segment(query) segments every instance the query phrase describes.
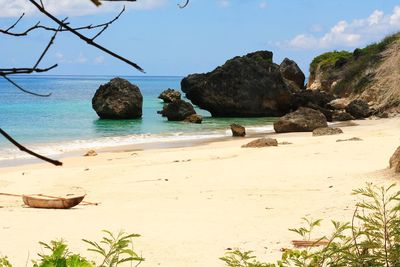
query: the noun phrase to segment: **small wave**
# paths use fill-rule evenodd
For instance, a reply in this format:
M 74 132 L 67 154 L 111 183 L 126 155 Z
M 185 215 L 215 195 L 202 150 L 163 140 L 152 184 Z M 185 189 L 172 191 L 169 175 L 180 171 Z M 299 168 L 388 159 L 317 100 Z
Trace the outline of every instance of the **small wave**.
M 151 144 L 162 144 L 174 142 L 185 142 L 207 140 L 211 140 L 231 136 L 231 130 L 215 130 L 199 134 L 197 133 L 190 133 L 178 132 L 167 134 L 148 134 L 150 133 L 125 136 L 106 137 L 94 139 L 82 140 L 67 141 L 55 143 L 46 143 L 29 145 L 29 148 L 38 153 L 49 156 L 55 156 L 67 153 L 91 149 L 98 149 L 132 145 Z M 15 148 L 5 148 L 0 150 L 0 160 L 26 159 L 33 157 Z M 249 134 L 256 134 L 273 132 L 273 128 L 271 124 L 266 126 L 261 126 L 247 127 L 246 130 Z

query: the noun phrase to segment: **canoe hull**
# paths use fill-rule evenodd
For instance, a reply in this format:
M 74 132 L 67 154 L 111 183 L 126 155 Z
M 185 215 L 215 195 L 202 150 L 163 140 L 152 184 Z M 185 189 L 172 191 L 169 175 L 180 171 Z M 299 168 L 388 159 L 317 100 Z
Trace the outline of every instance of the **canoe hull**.
M 22 198 L 23 198 L 23 202 L 28 206 L 33 208 L 52 209 L 68 209 L 73 207 L 76 206 L 81 203 L 85 196 L 80 196 L 64 198 L 45 198 L 39 195 L 23 195 Z

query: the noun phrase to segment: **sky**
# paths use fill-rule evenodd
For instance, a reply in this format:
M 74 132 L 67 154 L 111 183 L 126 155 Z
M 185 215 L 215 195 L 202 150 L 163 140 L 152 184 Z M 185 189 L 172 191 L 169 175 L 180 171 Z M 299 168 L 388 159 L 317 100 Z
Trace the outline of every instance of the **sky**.
M 137 2 L 125 3 L 127 11 L 96 40 L 102 45 L 140 65 L 147 73 L 142 74 L 131 67 L 86 44 L 69 33 L 59 34 L 40 67 L 46 67 L 55 63 L 60 65 L 49 73 L 55 75 L 146 75 L 150 76 L 159 75 L 185 76 L 192 73 L 208 72 L 233 57 L 260 50 L 271 50 L 274 54 L 274 61 L 278 64 L 286 57 L 295 60 L 308 77 L 309 64 L 314 57 L 324 52 L 335 50 L 352 50 L 380 40 L 385 36 L 400 30 L 400 2 L 393 0 L 191 0 L 187 8 L 181 9 L 176 5 L 184 0 L 137 0 Z M 96 9 L 88 0 L 44 0 L 44 5 L 61 19 L 68 17 L 71 26 L 75 26 L 100 23 L 114 18 L 122 8 L 122 2 L 106 3 Z M 36 31 L 25 37 L 17 38 L 0 35 L 0 48 L 1 68 L 32 66 L 50 39 L 51 33 L 43 31 Z M 24 11 L 26 15 L 15 29 L 20 31 L 38 22 L 51 25 L 52 23 L 36 11 L 33 5 L 26 0 L 0 0 L 0 28 L 8 28 Z M 84 31 L 90 37 L 97 33 Z

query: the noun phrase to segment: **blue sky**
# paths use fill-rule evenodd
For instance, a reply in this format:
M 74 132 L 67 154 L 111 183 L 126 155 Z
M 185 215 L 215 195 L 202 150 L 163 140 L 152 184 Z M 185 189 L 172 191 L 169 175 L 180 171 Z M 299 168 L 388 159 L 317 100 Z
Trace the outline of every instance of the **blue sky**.
M 181 10 L 176 6 L 181 0 L 138 0 L 138 2 L 126 4 L 129 10 L 98 39 L 99 43 L 136 62 L 146 70 L 146 75 L 185 75 L 197 72 L 207 72 L 222 64 L 231 57 L 258 50 L 270 50 L 274 52 L 274 61 L 280 63 L 285 56 L 295 60 L 308 76 L 308 65 L 315 56 L 323 52 L 338 49 L 350 50 L 379 40 L 386 35 L 400 30 L 400 2 L 392 0 L 192 0 L 187 8 Z M 61 74 L 140 75 L 140 73 L 120 61 L 116 60 L 89 46 L 67 33 L 59 36 L 42 65 L 59 63 L 59 67 L 48 74 Z M 51 34 L 39 30 L 28 37 L 12 38 L 0 35 L 2 67 L 17 66 L 30 66 L 47 43 Z M 107 4 L 100 8 L 93 7 L 88 0 L 46 0 L 45 5 L 60 17 L 68 16 L 72 25 L 77 25 L 100 22 L 110 19 L 120 10 L 121 4 Z M 7 28 L 22 11 L 28 15 L 19 26 L 19 30 L 40 20 L 44 23 L 49 22 L 39 15 L 26 0 L 0 0 L 0 27 Z

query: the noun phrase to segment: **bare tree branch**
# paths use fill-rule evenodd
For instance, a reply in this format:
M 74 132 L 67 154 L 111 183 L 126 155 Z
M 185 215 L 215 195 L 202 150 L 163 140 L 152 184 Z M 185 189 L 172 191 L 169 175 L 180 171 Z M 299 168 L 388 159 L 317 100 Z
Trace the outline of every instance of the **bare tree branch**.
M 18 37 L 22 36 L 26 36 L 32 31 L 40 29 L 48 31 L 54 31 L 54 32 L 58 30 L 57 28 L 51 27 L 45 25 L 41 25 L 39 21 L 36 24 L 21 32 L 13 32 L 11 31 L 20 21 L 24 16 L 24 14 L 23 13 L 20 17 L 13 25 L 6 29 L 0 29 L 0 33 L 12 36 Z M 116 17 L 111 20 L 107 22 L 95 25 L 90 25 L 78 27 L 77 27 L 72 28 L 77 31 L 84 30 L 92 30 L 98 28 L 107 28 L 113 23 L 120 18 L 120 17 L 124 12 L 125 10 L 125 6 L 121 11 Z M 68 29 L 63 28 L 58 32 L 64 32 L 69 31 Z M 70 23 L 64 22 L 68 25 Z
M 44 161 L 48 162 L 56 166 L 62 166 L 62 162 L 55 160 L 51 159 L 36 153 L 28 149 L 19 143 L 14 139 L 6 132 L 2 129 L 0 127 L 0 134 L 2 135 L 9 141 L 14 145 L 20 149 L 20 150 L 29 154 Z
M 38 4 L 35 0 L 29 0 L 38 10 L 52 20 L 57 24 L 63 28 L 67 29 L 67 30 L 75 35 L 79 38 L 84 41 L 89 45 L 93 46 L 102 51 L 108 54 L 113 57 L 118 59 L 124 62 L 140 71 L 144 73 L 144 71 L 140 66 L 133 62 L 119 55 L 104 47 L 97 43 L 91 38 L 87 37 L 71 27 L 66 23 L 60 20 L 50 13 L 44 8 Z
M 184 8 L 189 4 L 189 0 L 185 0 L 187 1 L 183 4 L 178 4 L 179 8 Z
M 45 72 L 57 67 L 57 64 L 45 69 L 41 69 L 37 67 L 43 59 L 46 54 L 54 43 L 54 41 L 58 33 L 62 28 L 62 26 L 59 26 L 58 28 L 52 36 L 49 42 L 34 65 L 32 68 L 18 68 L 4 69 L 0 69 L 0 76 L 2 77 L 14 86 L 23 92 L 33 95 L 43 97 L 48 97 L 52 94 L 51 93 L 47 94 L 40 94 L 29 91 L 23 88 L 15 82 L 8 77 L 6 76 L 8 75 L 21 74 L 29 74 L 35 72 Z M 12 27 L 16 25 L 17 21 Z M 66 18 L 62 21 L 64 21 L 68 18 Z M 23 16 L 19 17 L 22 18 Z

